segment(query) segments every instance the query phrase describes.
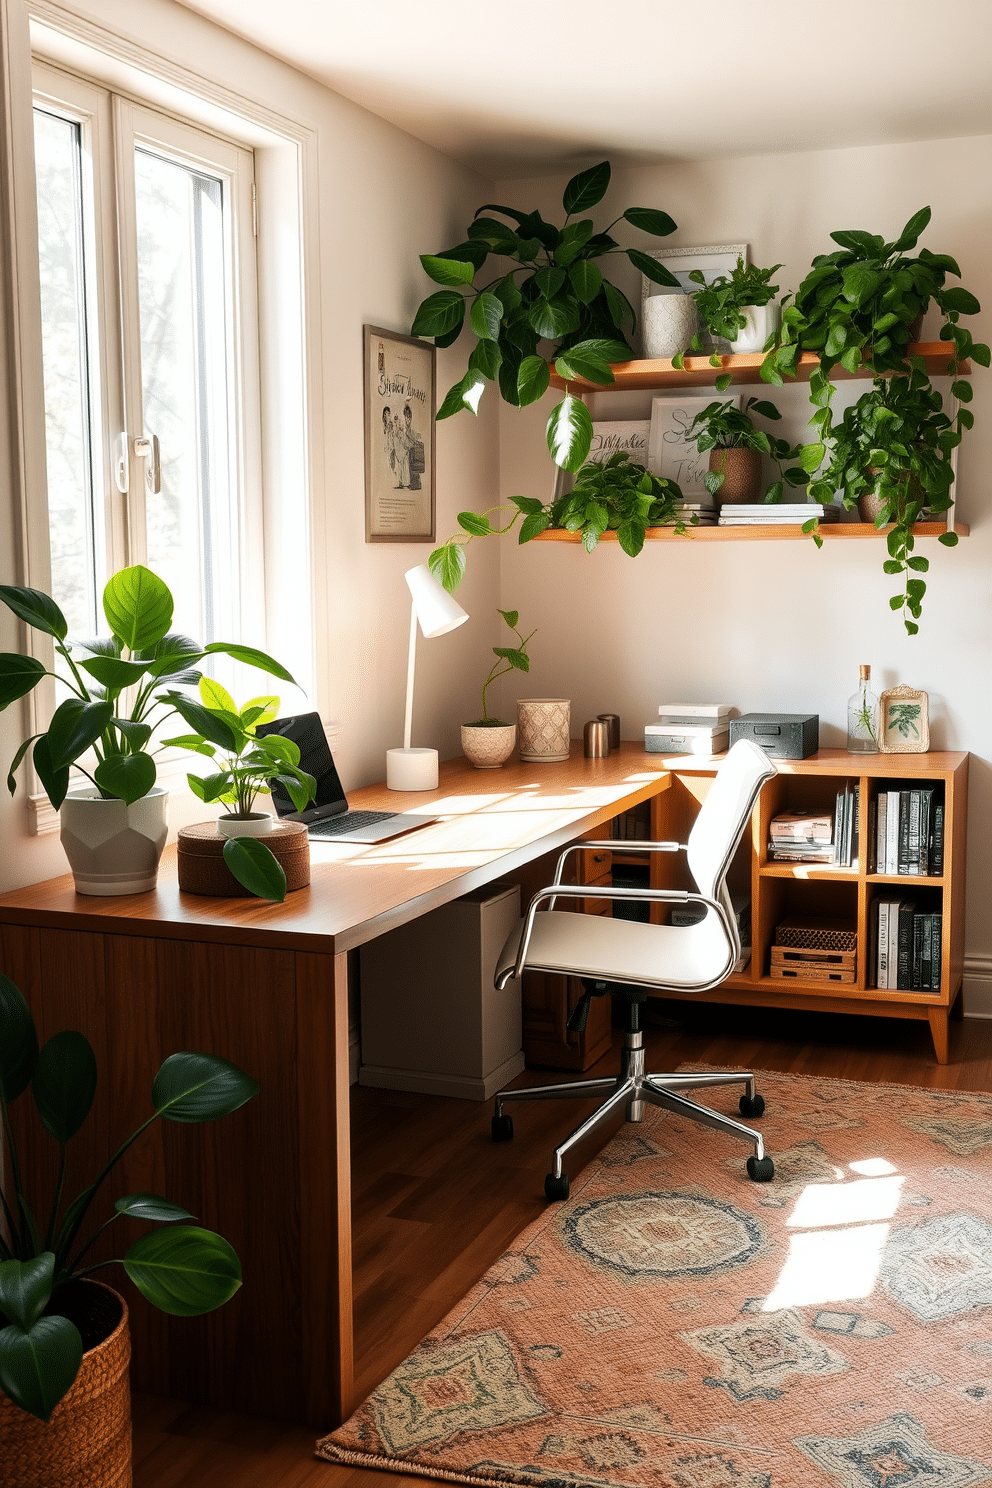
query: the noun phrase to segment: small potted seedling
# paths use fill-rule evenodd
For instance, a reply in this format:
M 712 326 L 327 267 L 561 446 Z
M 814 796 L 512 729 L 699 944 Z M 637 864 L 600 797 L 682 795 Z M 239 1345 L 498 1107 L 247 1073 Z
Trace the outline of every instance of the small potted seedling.
M 482 716 L 475 722 L 461 726 L 461 741 L 464 754 L 476 768 L 500 768 L 512 753 L 516 743 L 516 724 L 508 724 L 491 716 L 488 710 L 487 697 L 488 689 L 496 680 L 514 670 L 529 672 L 530 661 L 526 648 L 535 631 L 524 638 L 518 628 L 518 611 L 500 611 L 500 615 L 517 638 L 517 645 L 492 648 L 496 659 L 482 687 Z

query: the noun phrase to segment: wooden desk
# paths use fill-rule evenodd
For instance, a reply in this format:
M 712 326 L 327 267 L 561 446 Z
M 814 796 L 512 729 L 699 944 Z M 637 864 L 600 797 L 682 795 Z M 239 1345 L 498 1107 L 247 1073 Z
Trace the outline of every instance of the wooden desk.
M 156 1123 L 119 1165 L 104 1195 L 152 1191 L 175 1199 L 231 1241 L 243 1261 L 244 1287 L 224 1309 L 195 1320 L 170 1320 L 139 1301 L 131 1313 L 135 1387 L 158 1394 L 325 1427 L 347 1415 L 352 1405 L 352 1332 L 347 953 L 372 938 L 550 852 L 669 787 L 665 764 L 631 744 L 605 760 L 585 760 L 576 744 L 569 762 L 477 771 L 461 759 L 442 765 L 440 791 L 409 796 L 370 787 L 351 796 L 355 808 L 435 809 L 443 820 L 414 834 L 375 847 L 312 843 L 312 884 L 279 906 L 253 899 L 210 899 L 178 892 L 174 850 L 166 852 L 155 892 L 119 898 L 78 897 L 68 876 L 0 897 L 0 968 L 20 986 L 32 1006 L 42 1040 L 65 1026 L 83 1030 L 96 1050 L 101 1082 L 91 1118 L 70 1151 L 69 1193 L 83 1187 L 119 1140 L 149 1115 L 151 1079 L 164 1057 L 182 1048 L 213 1052 L 235 1061 L 260 1080 L 260 1095 L 235 1115 L 204 1127 Z M 22 1100 L 14 1109 L 32 1192 L 50 1190 L 56 1153 Z M 122 1254 L 142 1227 L 117 1222 L 96 1258 Z

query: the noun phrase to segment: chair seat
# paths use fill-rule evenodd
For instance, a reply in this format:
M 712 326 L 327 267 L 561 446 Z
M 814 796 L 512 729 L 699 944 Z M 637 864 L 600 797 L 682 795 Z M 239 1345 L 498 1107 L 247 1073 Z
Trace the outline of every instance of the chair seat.
M 714 912 L 698 923 L 687 927 L 664 926 L 597 915 L 555 911 L 537 913 L 527 955 L 527 968 L 597 980 L 679 990 L 702 990 L 722 980 L 733 968 L 733 950 Z M 497 979 L 515 962 L 524 920 L 520 921 L 509 937 L 500 956 L 496 974 Z

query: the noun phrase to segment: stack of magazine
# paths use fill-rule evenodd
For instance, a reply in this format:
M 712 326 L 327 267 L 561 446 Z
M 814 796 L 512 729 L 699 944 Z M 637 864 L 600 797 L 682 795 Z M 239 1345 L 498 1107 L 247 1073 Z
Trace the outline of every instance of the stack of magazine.
M 820 522 L 832 522 L 839 518 L 840 507 L 817 503 L 803 502 L 799 503 L 773 503 L 725 504 L 720 507 L 719 525 L 727 526 L 748 525 L 800 525 L 814 518 L 818 518 Z
M 661 525 L 670 526 L 681 520 L 688 525 L 716 525 L 717 519 L 717 510 L 715 504 L 707 499 L 699 501 L 685 501 L 674 515 Z M 696 519 L 696 524 L 691 523 L 694 515 Z
M 831 864 L 840 867 L 851 867 L 858 858 L 859 786 L 846 784 L 837 793 L 834 813 L 791 811 L 781 813 L 772 820 L 769 827 L 768 857 L 770 861 Z

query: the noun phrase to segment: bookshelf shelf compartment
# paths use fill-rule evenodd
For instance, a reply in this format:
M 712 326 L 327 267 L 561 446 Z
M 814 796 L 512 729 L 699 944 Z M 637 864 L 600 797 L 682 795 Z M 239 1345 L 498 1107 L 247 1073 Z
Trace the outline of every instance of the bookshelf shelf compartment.
M 858 868 L 839 868 L 828 864 L 806 863 L 765 862 L 759 866 L 758 871 L 761 876 L 802 881 L 822 880 L 844 883 L 857 883 L 859 878 Z

